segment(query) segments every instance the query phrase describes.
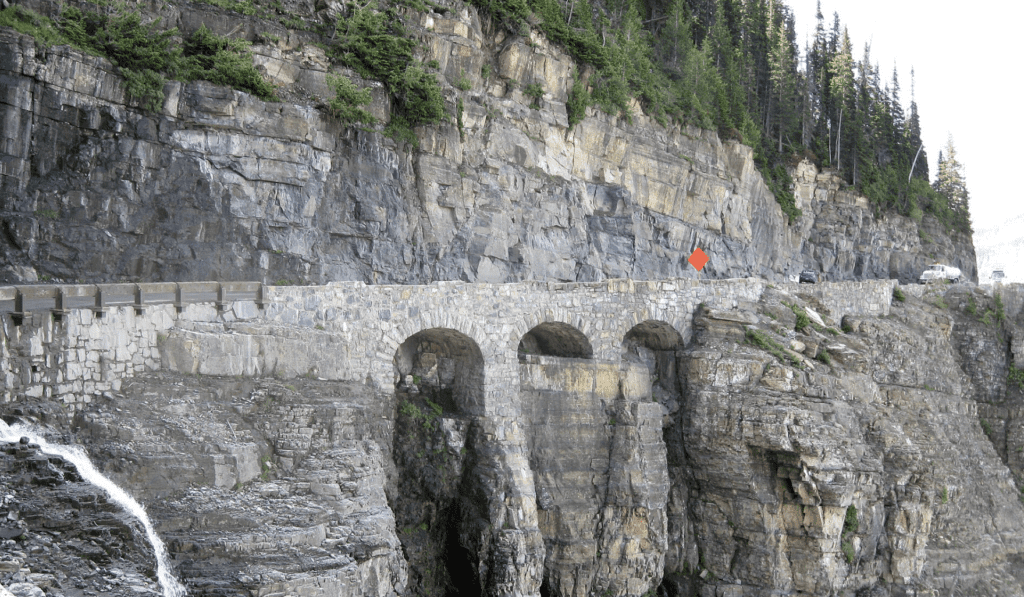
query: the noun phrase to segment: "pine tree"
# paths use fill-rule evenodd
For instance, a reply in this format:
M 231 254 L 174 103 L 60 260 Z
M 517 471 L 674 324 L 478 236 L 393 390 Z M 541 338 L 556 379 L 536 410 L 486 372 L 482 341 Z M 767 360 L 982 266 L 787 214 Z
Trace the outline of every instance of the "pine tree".
M 939 195 L 944 198 L 950 212 L 950 224 L 959 229 L 966 232 L 970 232 L 969 193 L 967 189 L 962 164 L 958 161 L 952 135 L 949 135 L 944 152 L 940 152 L 938 166 L 938 171 L 933 186 Z
M 844 27 L 840 44 L 832 58 L 829 66 L 832 76 L 830 93 L 834 100 L 834 122 L 830 128 L 835 131 L 834 152 L 832 162 L 842 171 L 843 125 L 844 117 L 849 118 L 854 99 L 854 79 L 852 51 L 852 46 L 848 32 Z M 836 15 L 836 23 L 838 26 L 838 15 Z
M 911 93 L 910 114 L 906 126 L 907 149 L 910 163 L 910 170 L 908 174 L 908 179 L 912 176 L 926 182 L 929 178 L 929 172 L 927 156 L 921 136 L 920 118 L 914 92 L 914 69 L 911 68 Z
M 797 52 L 793 40 L 794 33 L 792 18 L 787 9 L 778 2 L 773 0 L 769 5 L 771 22 L 769 35 L 768 62 L 771 90 L 768 107 L 766 111 L 766 131 L 777 140 L 777 152 L 782 153 L 783 140 L 791 126 L 796 113 L 797 67 Z

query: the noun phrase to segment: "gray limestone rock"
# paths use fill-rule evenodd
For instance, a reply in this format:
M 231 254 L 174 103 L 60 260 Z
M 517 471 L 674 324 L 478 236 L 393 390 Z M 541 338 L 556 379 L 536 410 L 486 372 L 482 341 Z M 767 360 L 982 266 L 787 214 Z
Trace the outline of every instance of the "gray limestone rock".
M 182 10 L 172 2 L 153 13 L 188 34 L 204 22 L 210 29 L 256 40 L 253 51 L 286 102 L 270 103 L 206 83 L 167 83 L 162 111 L 148 114 L 126 99 L 125 87 L 111 63 L 62 47 L 46 51 L 45 61 L 30 37 L 0 30 L 0 74 L 7 92 L 0 97 L 0 213 L 0 278 L 8 280 L 170 281 L 251 279 L 286 283 L 358 280 L 370 283 L 420 283 L 436 280 L 496 282 L 526 280 L 591 281 L 612 278 L 655 279 L 698 275 L 685 259 L 699 246 L 712 258 L 701 275 L 713 278 L 757 276 L 779 281 L 810 267 L 830 281 L 876 278 L 915 279 L 927 262 L 945 261 L 977 280 L 970 237 L 950 236 L 935 220 L 874 215 L 866 200 L 842 189 L 838 178 L 804 161 L 795 171 L 795 192 L 805 215 L 788 223 L 755 167 L 751 149 L 692 127 L 663 128 L 639 112 L 630 123 L 595 111 L 569 131 L 565 113 L 572 60 L 543 39 L 490 39 L 472 8 L 409 25 L 424 41 L 424 60 L 437 59 L 449 110 L 463 102 L 462 130 L 453 122 L 418 129 L 419 149 L 397 143 L 376 131 L 342 127 L 309 98 L 329 96 L 324 80 L 331 67 L 321 49 L 298 36 L 271 44 L 274 25 L 205 6 Z M 544 107 L 536 111 L 520 91 L 504 92 L 508 79 L 544 81 Z M 375 93 L 374 113 L 386 121 L 389 107 L 378 86 L 364 81 Z M 497 84 L 478 77 L 483 63 L 498 63 Z M 301 3 L 297 14 L 316 19 L 315 8 Z M 468 75 L 470 90 L 453 85 Z

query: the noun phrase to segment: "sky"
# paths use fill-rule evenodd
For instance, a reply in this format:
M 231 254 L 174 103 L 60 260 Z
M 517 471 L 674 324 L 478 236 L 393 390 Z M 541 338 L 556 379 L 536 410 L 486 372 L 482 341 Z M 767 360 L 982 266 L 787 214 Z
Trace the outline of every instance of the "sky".
M 820 1 L 827 31 L 831 29 L 835 11 L 850 33 L 855 61 L 863 57 L 865 43 L 871 43 L 871 60 L 879 66 L 883 82 L 891 79 L 894 62 L 898 70 L 904 109 L 909 108 L 911 88 L 910 70 L 914 68 L 915 93 L 931 175 L 934 181 L 937 157 L 951 134 L 970 194 L 974 230 L 995 226 L 1014 215 L 1024 213 L 1023 192 L 1015 178 L 1024 168 L 1024 157 L 1016 149 L 1024 139 L 1024 116 L 1021 109 L 1024 75 L 1019 63 L 1024 56 L 1020 25 L 1024 20 L 1024 3 L 986 0 L 964 4 L 943 0 L 928 2 L 921 0 L 859 0 L 855 2 Z M 783 0 L 794 11 L 798 43 L 803 53 L 814 35 L 817 0 Z

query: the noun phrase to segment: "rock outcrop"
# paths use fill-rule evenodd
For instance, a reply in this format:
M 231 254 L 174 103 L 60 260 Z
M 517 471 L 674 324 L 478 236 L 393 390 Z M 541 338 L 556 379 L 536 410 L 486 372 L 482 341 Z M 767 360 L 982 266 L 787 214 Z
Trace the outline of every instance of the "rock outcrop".
M 828 327 L 807 323 L 801 328 L 800 314 L 810 315 L 809 305 L 792 294 L 768 290 L 760 303 L 758 321 L 741 333 L 734 322 L 706 313 L 698 341 L 681 357 L 686 399 L 680 424 L 692 475 L 687 481 L 701 567 L 708 568 L 721 591 L 729 585 L 760 588 L 734 594 L 759 594 L 758 589 L 811 594 L 948 594 L 961 590 L 1010 595 L 1021 593 L 1021 536 L 1016 529 L 1022 500 L 1017 485 L 983 434 L 973 396 L 983 392 L 958 364 L 962 354 L 950 344 L 955 322 L 941 305 L 942 293 L 895 303 L 888 318 L 824 321 Z M 1012 542 L 1014 555 L 1002 560 L 1000 554 Z
M 96 594 L 125 597 L 159 593 L 155 570 L 155 555 L 139 522 L 110 500 L 102 490 L 83 480 L 73 465 L 62 458 L 41 453 L 38 445 L 26 442 L 0 442 L 0 517 L 0 595 L 5 595 L 3 586 L 16 596 Z
M 691 127 L 660 127 L 637 110 L 629 121 L 591 110 L 583 121 L 569 130 L 565 105 L 574 70 L 571 59 L 536 33 L 526 39 L 497 33 L 468 6 L 454 1 L 444 15 L 406 11 L 411 30 L 421 41 L 422 60 L 436 63 L 451 121 L 418 130 L 419 147 L 398 143 L 371 130 L 344 127 L 316 106 L 332 94 L 324 81 L 331 67 L 315 35 L 202 5 L 161 4 L 152 15 L 188 34 L 204 23 L 216 32 L 257 38 L 256 60 L 287 102 L 271 103 L 205 83 L 168 83 L 161 112 L 149 114 L 127 100 L 123 82 L 109 62 L 62 47 L 45 49 L 11 30 L 0 31 L 0 72 L 6 92 L 0 99 L 0 211 L 5 280 L 179 281 L 203 279 L 311 282 L 423 283 L 434 280 L 497 282 L 529 279 L 583 281 L 623 277 L 646 279 L 696 276 L 685 259 L 698 246 L 712 257 L 704 275 L 716 278 L 756 276 L 779 281 L 810 267 L 828 279 L 915 278 L 926 263 L 945 260 L 977 280 L 970 238 L 948 235 L 935 221 L 876 215 L 865 200 L 839 188 L 838 179 L 805 163 L 795 169 L 795 192 L 805 215 L 788 223 L 756 169 L 750 148 Z M 377 99 L 370 109 L 385 120 L 390 112 L 386 94 L 368 82 Z M 541 84 L 545 94 L 535 105 L 518 84 Z M 317 18 L 312 5 L 291 6 L 298 16 Z M 46 12 L 50 4 L 28 0 L 26 5 Z

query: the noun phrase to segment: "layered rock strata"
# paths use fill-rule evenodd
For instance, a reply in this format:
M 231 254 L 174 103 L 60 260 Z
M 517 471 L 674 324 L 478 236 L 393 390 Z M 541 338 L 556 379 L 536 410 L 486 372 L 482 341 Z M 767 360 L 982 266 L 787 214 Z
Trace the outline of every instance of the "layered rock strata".
M 622 277 L 641 279 L 697 276 L 685 259 L 698 246 L 713 257 L 703 275 L 714 278 L 756 276 L 779 281 L 810 267 L 831 280 L 885 278 L 914 279 L 928 262 L 945 261 L 977 280 L 970 237 L 950 236 L 935 221 L 876 215 L 865 200 L 842 189 L 838 178 L 804 163 L 795 170 L 795 193 L 805 215 L 788 223 L 761 178 L 749 148 L 693 127 L 661 127 L 636 108 L 630 120 L 591 111 L 581 123 L 569 130 L 565 105 L 575 66 L 567 56 L 536 33 L 527 38 L 504 36 L 462 3 L 452 3 L 445 14 L 406 12 L 411 32 L 420 39 L 423 62 L 436 61 L 451 121 L 417 130 L 420 147 L 396 143 L 375 131 L 344 127 L 316 106 L 332 94 L 324 79 L 332 69 L 314 35 L 201 5 L 163 4 L 152 12 L 187 35 L 205 22 L 214 32 L 256 39 L 255 57 L 286 102 L 270 103 L 205 83 L 168 83 L 161 112 L 149 114 L 127 100 L 123 82 L 109 62 L 62 47 L 45 49 L 11 30 L 0 31 L 0 73 L 6 92 L 0 99 L 0 186 L 5 280 L 124 281 L 239 279 L 320 283 L 355 279 L 371 283 L 422 283 L 434 280 L 497 282 L 524 280 L 588 281 Z M 390 105 L 380 87 L 366 82 L 374 91 L 373 112 L 386 121 Z M 537 108 L 520 87 L 529 83 L 544 87 Z M 318 18 L 312 6 L 291 6 L 298 16 Z M 27 0 L 26 5 L 47 12 L 51 5 Z

